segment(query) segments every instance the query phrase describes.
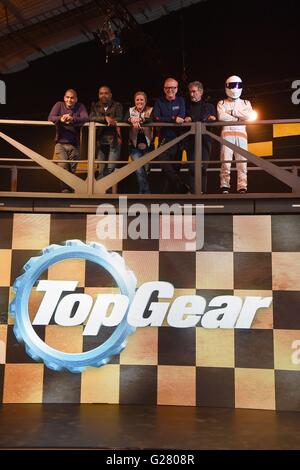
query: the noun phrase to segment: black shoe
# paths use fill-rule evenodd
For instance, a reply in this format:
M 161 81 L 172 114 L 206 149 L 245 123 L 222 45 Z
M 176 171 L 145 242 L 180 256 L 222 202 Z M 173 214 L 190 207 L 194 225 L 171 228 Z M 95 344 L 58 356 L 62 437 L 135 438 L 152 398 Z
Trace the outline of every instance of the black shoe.
M 221 187 L 220 190 L 222 194 L 229 194 L 229 188 L 227 187 Z
M 243 194 L 247 193 L 247 189 L 246 188 L 242 188 L 237 191 L 239 194 Z

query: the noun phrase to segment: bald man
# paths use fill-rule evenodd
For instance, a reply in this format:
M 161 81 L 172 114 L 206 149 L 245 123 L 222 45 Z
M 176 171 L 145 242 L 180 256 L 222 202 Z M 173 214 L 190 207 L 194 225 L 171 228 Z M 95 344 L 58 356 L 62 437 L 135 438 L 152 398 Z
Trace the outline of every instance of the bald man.
M 88 114 L 84 105 L 78 102 L 77 92 L 73 89 L 68 89 L 65 93 L 63 101 L 57 102 L 52 108 L 48 117 L 48 120 L 56 124 L 55 151 L 56 158 L 59 160 L 69 160 L 71 163 L 58 163 L 59 166 L 75 174 L 77 163 L 75 163 L 80 157 L 80 126 L 84 124 L 84 122 L 88 121 Z M 72 192 L 72 189 L 63 182 L 61 182 L 61 192 Z
M 167 78 L 164 83 L 164 97 L 158 99 L 154 105 L 153 112 L 154 120 L 158 122 L 168 122 L 174 124 L 181 124 L 184 122 L 185 112 L 185 102 L 183 97 L 177 97 L 178 87 L 178 82 L 173 78 Z M 173 193 L 187 193 L 189 189 L 181 180 L 179 175 L 175 168 L 174 164 L 168 163 L 162 165 L 162 171 L 166 178 L 166 182 L 168 185 L 166 192 Z M 161 127 L 159 131 L 159 145 L 162 145 L 176 138 L 179 134 L 179 129 L 174 126 L 172 127 Z M 179 145 L 175 144 L 168 150 L 163 153 L 160 158 L 163 160 L 178 160 L 179 156 Z

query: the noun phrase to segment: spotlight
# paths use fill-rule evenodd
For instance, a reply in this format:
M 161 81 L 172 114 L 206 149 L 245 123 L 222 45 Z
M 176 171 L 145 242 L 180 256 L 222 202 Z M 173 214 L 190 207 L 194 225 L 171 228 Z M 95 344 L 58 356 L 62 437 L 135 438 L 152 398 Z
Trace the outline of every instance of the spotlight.
M 100 46 L 104 46 L 106 51 L 106 63 L 107 63 L 110 55 L 120 55 L 126 52 L 128 45 L 128 33 L 133 32 L 137 33 L 139 25 L 132 15 L 122 3 L 124 3 L 115 0 L 110 2 L 105 1 L 104 4 L 109 6 L 104 8 L 104 10 L 99 8 L 99 17 L 102 18 L 101 23 L 93 34 Z M 124 45 L 125 42 L 126 48 Z
M 112 55 L 113 54 L 119 54 L 123 53 L 123 49 L 121 45 L 121 40 L 119 34 L 122 32 L 115 29 L 114 28 L 112 23 L 109 19 L 102 27 L 102 28 L 100 32 L 100 41 L 102 36 L 102 43 L 107 46 L 108 45 L 110 46 Z
M 254 109 L 251 113 L 250 117 L 249 117 L 248 121 L 253 121 L 257 120 L 258 116 L 258 114 Z
M 122 31 L 122 27 L 119 28 L 112 20 L 108 17 L 104 22 L 101 27 L 99 27 L 94 35 L 106 49 L 106 63 L 108 63 L 109 54 L 114 55 L 119 55 L 124 53 L 124 48 L 122 47 L 121 40 L 120 36 Z

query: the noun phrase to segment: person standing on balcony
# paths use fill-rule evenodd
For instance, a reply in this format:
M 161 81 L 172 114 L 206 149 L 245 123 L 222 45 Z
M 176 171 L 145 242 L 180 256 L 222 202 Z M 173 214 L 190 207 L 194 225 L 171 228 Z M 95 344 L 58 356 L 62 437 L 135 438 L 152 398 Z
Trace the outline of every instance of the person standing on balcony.
M 108 164 L 106 165 L 103 163 L 98 166 L 98 175 L 97 179 L 101 179 L 105 175 L 110 174 L 116 167 L 115 161 L 119 160 L 121 144 L 121 139 L 120 128 L 116 128 L 117 121 L 121 121 L 123 117 L 123 108 L 121 104 L 112 100 L 112 93 L 110 88 L 106 86 L 101 86 L 99 89 L 99 101 L 92 104 L 89 119 L 97 123 L 105 124 L 106 127 L 98 127 L 96 134 L 97 138 L 96 157 L 97 160 L 104 160 L 108 159 Z
M 146 93 L 142 91 L 137 91 L 134 96 L 134 100 L 135 106 L 130 107 L 125 117 L 125 121 L 129 122 L 131 126 L 129 133 L 129 147 L 130 155 L 133 160 L 137 160 L 152 149 L 153 145 L 153 128 L 144 126 L 142 125 L 152 121 L 152 112 L 153 108 L 147 105 L 147 97 Z M 136 172 L 139 189 L 139 194 L 146 194 L 150 193 L 150 189 L 147 174 L 144 167 L 140 167 Z
M 58 160 L 69 160 L 71 163 L 58 163 L 59 166 L 75 174 L 78 159 L 80 158 L 80 126 L 84 124 L 84 122 L 88 121 L 88 114 L 84 105 L 78 102 L 77 92 L 73 89 L 68 89 L 65 93 L 63 101 L 57 102 L 52 108 L 47 119 L 56 125 L 55 150 L 55 155 Z M 63 182 L 61 182 L 61 192 L 72 192 L 71 188 Z
M 182 124 L 184 122 L 185 114 L 185 102 L 183 97 L 177 97 L 178 83 L 174 78 L 167 78 L 164 83 L 164 97 L 158 99 L 154 105 L 153 112 L 154 120 L 163 123 Z M 169 186 L 166 192 L 173 193 L 186 193 L 190 190 L 181 180 L 173 164 L 167 163 L 162 166 L 163 175 L 164 175 Z M 176 138 L 179 134 L 179 130 L 174 126 L 172 127 L 161 127 L 159 133 L 159 146 L 160 146 Z M 160 158 L 167 161 L 178 160 L 179 154 L 179 145 L 175 144 L 161 155 Z
M 218 121 L 228 121 L 243 122 L 249 120 L 253 112 L 253 110 L 250 102 L 240 98 L 243 86 L 241 78 L 237 76 L 230 76 L 225 83 L 225 90 L 227 98 L 218 102 L 217 107 Z M 230 190 L 230 177 L 231 163 L 234 154 L 236 160 L 244 161 L 236 164 L 237 168 L 237 189 L 238 193 L 247 193 L 247 159 L 238 153 L 234 151 L 225 145 L 222 145 L 220 158 L 222 162 L 220 176 L 220 186 L 222 194 L 228 194 Z M 246 127 L 245 125 L 238 125 L 234 126 L 224 126 L 222 130 L 221 137 L 231 143 L 237 146 L 247 150 L 248 146 Z
M 203 86 L 201 82 L 197 81 L 189 82 L 188 88 L 189 92 L 189 99 L 186 105 L 186 113 L 185 122 L 208 122 L 216 120 L 216 111 L 214 105 L 205 101 L 202 99 L 203 93 Z M 206 193 L 207 189 L 207 161 L 209 160 L 211 148 L 211 138 L 207 135 L 204 134 L 202 138 L 202 193 Z M 195 154 L 195 135 L 188 136 L 186 145 L 187 147 L 188 159 L 194 162 Z M 194 165 L 189 165 L 190 186 L 194 193 L 194 177 L 195 173 Z

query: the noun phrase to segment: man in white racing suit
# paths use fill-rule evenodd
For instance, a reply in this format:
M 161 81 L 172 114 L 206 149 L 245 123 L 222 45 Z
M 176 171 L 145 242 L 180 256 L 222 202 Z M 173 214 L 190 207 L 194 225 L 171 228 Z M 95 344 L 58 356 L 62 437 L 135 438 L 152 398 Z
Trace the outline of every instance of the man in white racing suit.
M 242 81 L 240 77 L 236 76 L 230 76 L 225 83 L 225 90 L 227 98 L 218 102 L 217 107 L 218 121 L 247 121 L 252 116 L 253 110 L 250 101 L 240 99 L 242 91 Z M 237 163 L 237 191 L 240 193 L 247 193 L 247 159 L 241 155 L 222 144 L 220 157 L 222 162 L 220 177 L 220 185 L 222 194 L 228 194 L 230 187 L 230 178 L 231 162 L 233 158 L 233 153 L 236 160 L 242 160 L 246 163 Z M 247 150 L 247 134 L 245 125 L 224 126 L 222 130 L 221 137 L 233 144 Z

